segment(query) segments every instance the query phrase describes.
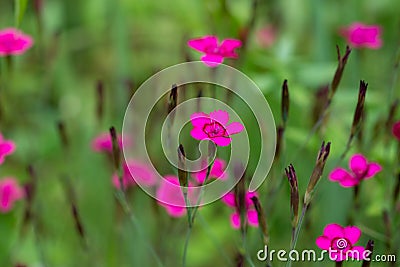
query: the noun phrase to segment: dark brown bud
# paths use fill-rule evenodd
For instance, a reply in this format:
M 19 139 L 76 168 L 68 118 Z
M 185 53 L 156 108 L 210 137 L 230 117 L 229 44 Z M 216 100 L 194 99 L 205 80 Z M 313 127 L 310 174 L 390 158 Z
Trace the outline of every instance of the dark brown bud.
M 183 187 L 187 187 L 188 185 L 188 174 L 186 170 L 186 158 L 183 146 L 181 143 L 178 148 L 178 176 L 180 184 Z
M 338 58 L 338 65 L 332 81 L 331 84 L 330 88 L 331 88 L 330 92 L 330 96 L 329 99 L 332 99 L 338 87 L 342 77 L 343 73 L 344 70 L 347 63 L 348 58 L 351 52 L 351 48 L 348 46 L 346 46 L 346 51 L 342 58 L 340 51 L 339 46 L 336 46 Z
M 325 142 L 323 142 L 317 158 L 315 166 L 311 175 L 310 178 L 304 198 L 304 202 L 305 206 L 309 205 L 311 201 L 314 189 L 321 178 L 330 150 L 330 146 L 331 144 L 329 141 L 325 146 Z
M 363 113 L 364 109 L 365 98 L 368 85 L 368 84 L 361 80 L 360 82 L 359 89 L 358 99 L 355 111 L 352 125 L 351 129 L 350 140 L 354 137 L 359 130 L 360 128 Z
M 282 86 L 282 93 L 281 108 L 283 127 L 285 127 L 287 120 L 289 112 L 289 96 L 288 83 L 286 79 L 285 79 Z
M 177 92 L 178 88 L 176 84 L 173 84 L 171 89 L 168 101 L 168 114 L 172 112 L 175 108 L 177 105 Z M 172 113 L 171 116 L 171 122 L 173 122 L 174 116 L 176 114 Z
M 298 182 L 296 173 L 294 168 L 292 164 L 290 164 L 287 169 L 285 167 L 285 172 L 289 182 L 291 193 L 291 202 L 290 202 L 292 213 L 292 226 L 293 228 L 297 226 L 299 217 L 298 215 L 299 207 L 299 197 Z
M 97 101 L 96 112 L 97 118 L 100 122 L 102 120 L 104 112 L 104 85 L 102 81 L 100 80 L 98 80 L 96 86 L 96 91 Z
M 266 217 L 259 201 L 257 197 L 255 196 L 254 195 L 251 199 L 253 203 L 256 210 L 260 227 L 263 238 L 263 241 L 265 245 L 268 245 L 269 243 L 269 235 L 266 221 Z
M 112 142 L 112 150 L 114 165 L 115 169 L 119 172 L 120 168 L 120 161 L 121 163 L 120 156 L 120 149 L 117 138 L 117 134 L 115 128 L 116 127 L 111 127 L 109 131 L 110 131 L 111 138 Z
M 68 137 L 66 131 L 64 122 L 60 121 L 57 124 L 58 131 L 60 138 L 62 144 L 64 148 L 67 148 L 69 145 Z

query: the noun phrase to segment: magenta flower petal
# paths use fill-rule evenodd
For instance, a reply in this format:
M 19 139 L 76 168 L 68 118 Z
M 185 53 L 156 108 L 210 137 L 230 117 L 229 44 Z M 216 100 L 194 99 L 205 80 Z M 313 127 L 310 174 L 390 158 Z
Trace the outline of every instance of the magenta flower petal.
M 392 133 L 396 139 L 400 141 L 400 121 L 397 121 L 392 127 Z
M 329 175 L 329 179 L 332 181 L 340 181 L 346 179 L 352 179 L 351 173 L 350 175 L 345 169 L 341 168 L 335 168 Z
M 382 41 L 380 37 L 381 33 L 381 28 L 376 25 L 367 25 L 357 22 L 342 30 L 342 35 L 346 38 L 348 43 L 352 46 L 357 48 L 360 47 L 365 47 L 373 49 L 379 49 L 382 45 Z
M 226 125 L 229 121 L 229 113 L 227 111 L 223 110 L 217 110 L 210 113 L 210 118 L 218 122 L 223 125 Z
M 331 241 L 328 237 L 324 236 L 320 236 L 316 239 L 316 243 L 319 248 L 324 250 L 328 250 L 331 246 Z
M 371 178 L 376 175 L 376 174 L 382 170 L 382 167 L 377 163 L 376 163 L 373 162 L 368 164 L 368 171 L 364 178 L 364 179 Z
M 231 138 L 229 137 L 216 137 L 212 138 L 212 139 L 216 145 L 221 146 L 229 146 L 231 142 Z
M 112 142 L 111 137 L 109 133 L 102 133 L 93 139 L 91 146 L 93 151 L 98 152 L 107 152 L 111 153 L 112 151 Z M 118 143 L 120 147 L 121 149 L 122 147 L 122 139 L 121 135 L 118 135 L 117 138 Z
M 27 50 L 33 45 L 33 40 L 30 36 L 23 33 L 17 29 L 13 28 L 7 28 L 0 31 L 0 56 L 18 55 L 22 54 Z
M 213 166 L 210 173 L 210 177 L 222 179 L 226 178 L 226 174 L 224 170 L 226 165 L 225 161 L 221 159 L 217 158 L 216 158 L 214 162 Z
M 224 39 L 226 40 L 222 41 L 220 48 L 220 52 L 223 57 L 226 57 L 237 58 L 238 56 L 235 51 L 235 49 L 241 47 L 242 43 L 240 40 L 232 39 Z
M 345 237 L 344 236 L 344 231 L 343 227 L 337 224 L 328 224 L 324 229 L 324 233 L 323 231 L 324 236 L 325 236 L 330 239 L 339 238 Z
M 364 254 L 365 248 L 361 246 L 354 246 L 356 247 L 352 247 L 352 251 L 355 251 L 352 253 L 348 253 L 349 256 L 354 258 L 355 259 L 360 260 L 364 260 Z M 355 252 L 357 251 L 358 253 Z
M 226 131 L 227 131 L 229 135 L 236 134 L 242 132 L 244 130 L 244 126 L 241 123 L 237 122 L 233 122 L 226 127 Z
M 191 130 L 190 134 L 194 139 L 199 140 L 209 140 L 209 138 L 207 134 L 203 131 L 203 129 L 195 127 Z
M 347 188 L 352 187 L 359 184 L 360 180 L 359 180 L 356 178 L 352 177 L 348 177 L 344 179 L 340 181 L 339 180 L 339 184 L 343 187 Z
M 188 46 L 194 49 L 204 53 L 208 53 L 218 48 L 218 41 L 216 37 L 214 36 L 206 36 L 201 38 L 189 40 L 188 42 Z
M 157 179 L 155 175 L 152 171 L 147 165 L 135 160 L 128 160 L 124 167 L 125 176 L 129 179 L 131 184 L 136 184 L 136 180 L 140 185 L 147 186 L 152 186 L 156 184 L 157 183 Z
M 351 245 L 355 244 L 359 239 L 361 235 L 361 231 L 358 227 L 354 226 L 348 226 L 344 228 L 344 236 L 347 240 L 351 242 Z
M 198 113 L 195 113 L 191 114 L 190 119 L 191 117 L 191 122 L 194 127 L 203 128 L 205 124 L 209 123 L 210 121 L 209 115 L 202 112 Z
M 240 221 L 240 217 L 239 213 L 236 212 L 232 214 L 230 220 L 231 220 L 231 224 L 234 229 L 239 229 L 241 224 Z
M 182 207 L 175 206 L 166 204 L 164 206 L 168 214 L 172 217 L 181 217 L 185 215 L 186 213 L 186 208 Z
M 3 213 L 9 212 L 13 207 L 14 206 L 14 202 L 24 197 L 25 195 L 24 190 L 20 187 L 18 183 L 14 178 L 9 177 L 1 179 L 0 182 L 0 212 Z
M 358 175 L 362 175 L 366 173 L 368 168 L 368 163 L 366 159 L 363 155 L 359 154 L 356 154 L 351 157 L 349 166 L 352 171 L 356 174 Z
M 215 67 L 219 65 L 223 62 L 223 57 L 221 55 L 207 54 L 203 56 L 202 55 L 201 59 L 204 63 L 210 67 Z
M 254 227 L 258 227 L 259 223 L 258 219 L 258 215 L 256 211 L 257 210 L 248 210 L 247 213 L 247 218 L 249 225 Z
M 231 192 L 228 193 L 222 197 L 222 201 L 227 205 L 231 207 L 236 207 L 235 194 Z
M 338 261 L 336 262 L 343 261 L 346 259 L 346 255 L 342 250 L 338 250 L 336 251 L 331 251 L 328 255 L 332 261 Z

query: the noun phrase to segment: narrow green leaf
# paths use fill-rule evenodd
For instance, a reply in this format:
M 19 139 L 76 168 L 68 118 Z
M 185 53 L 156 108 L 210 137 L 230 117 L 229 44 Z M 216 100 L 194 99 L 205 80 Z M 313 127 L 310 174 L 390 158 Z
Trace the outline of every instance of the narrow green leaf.
M 24 16 L 27 6 L 28 0 L 15 0 L 15 21 L 16 27 L 20 27 L 19 26 Z

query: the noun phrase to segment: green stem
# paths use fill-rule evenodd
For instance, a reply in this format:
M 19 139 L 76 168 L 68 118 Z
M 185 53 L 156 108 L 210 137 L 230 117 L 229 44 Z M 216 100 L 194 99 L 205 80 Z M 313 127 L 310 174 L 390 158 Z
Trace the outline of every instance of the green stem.
M 306 212 L 308 208 L 308 205 L 304 204 L 303 207 L 301 215 L 299 219 L 299 221 L 294 231 L 293 237 L 291 241 L 291 244 L 290 249 L 293 250 L 295 249 L 299 236 L 300 231 L 302 227 L 303 222 L 305 217 Z M 292 266 L 292 262 L 290 258 L 289 259 L 286 265 L 287 267 L 291 267 Z
M 116 198 L 119 202 L 124 211 L 129 218 L 132 224 L 136 229 L 142 240 L 147 240 L 143 233 L 144 233 L 140 226 L 129 205 L 126 198 L 124 191 L 120 190 L 119 189 L 116 193 Z M 148 246 L 148 248 L 150 252 L 156 261 L 159 267 L 163 267 L 164 266 L 161 261 L 154 249 L 149 242 L 145 242 L 146 246 Z
M 192 230 L 192 228 L 193 227 L 189 226 L 186 236 L 184 247 L 183 253 L 182 266 L 182 267 L 186 267 L 186 263 L 187 253 L 189 242 Z

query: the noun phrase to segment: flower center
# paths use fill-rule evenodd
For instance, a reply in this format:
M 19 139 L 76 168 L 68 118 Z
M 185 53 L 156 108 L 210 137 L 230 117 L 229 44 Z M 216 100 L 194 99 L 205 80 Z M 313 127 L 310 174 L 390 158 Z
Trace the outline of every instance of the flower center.
M 211 121 L 211 123 L 207 124 L 204 125 L 203 130 L 207 135 L 209 138 L 222 137 L 226 136 L 226 131 L 224 127 L 219 123 L 215 121 Z
M 346 250 L 350 248 L 351 248 L 351 244 L 348 239 L 344 238 L 336 238 L 332 240 L 331 244 L 331 248 L 334 250 Z

